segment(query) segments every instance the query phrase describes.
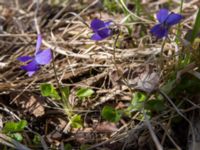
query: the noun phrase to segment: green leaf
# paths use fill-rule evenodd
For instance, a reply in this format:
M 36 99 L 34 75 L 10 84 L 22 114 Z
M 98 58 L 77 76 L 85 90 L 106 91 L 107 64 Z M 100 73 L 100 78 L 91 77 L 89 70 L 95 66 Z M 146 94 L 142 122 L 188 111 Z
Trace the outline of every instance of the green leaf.
M 37 134 L 35 134 L 33 139 L 33 143 L 37 145 L 41 143 L 41 139 L 39 135 Z
M 131 114 L 131 112 L 136 111 L 137 111 L 141 110 L 144 106 L 144 101 L 147 100 L 147 95 L 145 93 L 141 92 L 136 92 L 133 96 L 132 101 L 131 99 L 131 104 L 129 106 L 124 112 L 126 115 L 130 116 Z
M 199 7 L 198 13 L 196 17 L 195 22 L 191 35 L 190 41 L 192 44 L 200 31 L 200 9 Z
M 114 12 L 122 13 L 120 12 L 122 12 L 122 8 L 116 3 L 116 1 L 107 0 L 103 0 L 103 4 L 104 8 L 113 13 Z
M 150 100 L 148 101 L 147 101 L 145 105 L 145 109 L 152 110 L 150 111 L 155 111 L 159 112 L 164 110 L 165 106 L 164 105 L 164 101 L 160 100 Z
M 24 129 L 27 125 L 27 121 L 26 120 L 22 120 L 18 122 L 11 122 L 13 121 L 7 122 L 6 122 L 4 127 L 3 130 L 4 133 L 11 133 L 23 131 Z
M 183 54 L 185 55 L 179 56 L 178 64 L 178 68 L 176 68 L 180 70 L 184 68 L 191 63 L 192 59 L 192 56 L 190 52 L 189 53 L 187 52 L 188 53 Z
M 68 100 L 70 94 L 70 90 L 69 87 L 62 87 L 61 90 L 62 95 L 65 100 Z
M 71 144 L 68 143 L 64 145 L 64 150 L 72 150 L 72 148 Z
M 71 119 L 71 126 L 74 128 L 81 128 L 83 123 L 81 116 L 82 115 L 74 115 Z
M 40 85 L 40 89 L 42 96 L 49 97 L 53 98 L 57 100 L 60 100 L 61 98 L 53 85 L 48 83 L 44 83 Z
M 176 82 L 175 80 L 169 80 L 168 82 L 161 87 L 161 89 L 164 93 L 169 94 L 174 88 L 174 86 Z
M 83 144 L 80 146 L 80 150 L 89 150 L 87 149 L 91 146 L 87 144 Z
M 89 88 L 81 88 L 76 92 L 76 96 L 80 98 L 81 99 L 88 97 L 90 97 L 94 94 L 94 90 L 93 90 Z
M 132 105 L 137 105 L 137 103 L 144 102 L 145 101 L 147 97 L 145 93 L 141 92 L 136 92 L 134 96 L 133 97 L 133 98 L 131 102 Z
M 137 120 L 144 121 L 145 117 L 143 113 L 140 113 L 137 117 L 136 116 Z M 146 116 L 150 121 L 152 114 L 151 115 L 151 111 L 147 110 L 144 110 L 146 114 Z
M 147 95 L 145 93 L 141 92 L 136 92 L 131 101 L 131 105 L 132 109 L 137 110 L 141 109 L 143 106 L 143 102 L 147 99 Z
M 134 0 L 135 2 L 136 9 L 135 10 L 137 15 L 140 16 L 140 12 L 142 7 L 141 6 L 141 0 Z
M 185 75 L 181 77 L 181 80 L 172 91 L 173 95 L 177 96 L 176 95 L 178 94 L 187 92 L 187 94 L 192 95 L 194 95 L 198 93 L 200 88 L 200 79 L 199 79 L 194 76 L 190 74 L 185 74 Z
M 23 140 L 23 136 L 19 133 L 14 133 L 10 135 L 10 137 L 20 142 Z
M 113 122 L 118 122 L 121 118 L 121 113 L 120 115 L 119 111 L 116 110 L 112 107 L 108 106 L 104 106 L 104 107 L 101 113 L 101 116 L 108 121 Z

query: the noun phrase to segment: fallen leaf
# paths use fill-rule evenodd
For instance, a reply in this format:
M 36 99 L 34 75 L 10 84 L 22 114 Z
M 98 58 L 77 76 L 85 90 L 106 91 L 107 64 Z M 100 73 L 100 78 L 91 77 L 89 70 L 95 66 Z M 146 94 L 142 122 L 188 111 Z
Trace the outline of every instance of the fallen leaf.
M 91 128 L 85 128 L 84 130 L 78 131 L 75 133 L 75 138 L 78 143 L 84 144 L 90 142 L 94 142 L 95 138 L 94 137 L 93 129 Z
M 99 124 L 98 124 L 95 129 L 96 131 L 97 132 L 110 133 L 118 131 L 118 129 L 115 124 L 116 123 L 104 122 Z
M 123 102 L 119 102 L 115 108 L 116 109 L 122 109 L 126 107 L 126 106 Z
M 142 73 L 138 79 L 138 80 L 136 88 L 137 89 L 141 90 L 145 92 L 150 93 L 157 89 L 159 82 L 159 77 L 157 73 L 156 72 L 148 73 L 150 72 L 146 72 Z
M 128 68 L 124 69 L 123 74 L 122 76 L 118 76 L 117 71 L 110 73 L 110 77 L 112 82 L 114 86 L 119 85 L 126 85 L 132 88 L 140 90 L 145 92 L 150 93 L 155 90 L 157 89 L 159 82 L 159 77 L 158 73 L 154 71 L 154 66 L 150 65 L 145 65 L 147 66 L 143 66 L 136 68 Z
M 35 116 L 35 117 L 39 117 L 43 115 L 44 115 L 45 111 L 44 106 L 43 108 L 44 102 L 43 98 L 37 95 L 31 94 L 28 92 L 26 92 L 24 93 L 15 100 L 14 102 L 17 106 L 22 108 L 24 112 L 24 113 L 28 113 Z M 14 99 L 17 95 L 16 93 L 12 93 L 11 95 L 11 99 Z

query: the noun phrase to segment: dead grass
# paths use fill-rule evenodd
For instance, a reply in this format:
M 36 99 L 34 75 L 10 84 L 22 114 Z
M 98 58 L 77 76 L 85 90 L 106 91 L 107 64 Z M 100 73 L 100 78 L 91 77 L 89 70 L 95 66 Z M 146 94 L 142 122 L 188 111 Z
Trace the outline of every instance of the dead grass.
M 141 15 L 133 22 L 126 24 L 124 18 L 128 17 L 123 14 L 111 13 L 104 10 L 100 1 L 94 1 L 90 0 L 84 1 L 79 0 L 66 2 L 61 5 L 50 5 L 47 1 L 43 0 L 40 4 L 38 15 L 38 24 L 43 37 L 43 48 L 51 48 L 55 56 L 54 62 L 59 82 L 61 86 L 69 86 L 71 90 L 70 99 L 70 104 L 74 107 L 73 111 L 81 114 L 84 119 L 84 128 L 80 129 L 68 129 L 68 120 L 60 103 L 47 98 L 42 98 L 39 91 L 39 84 L 49 82 L 57 86 L 56 79 L 52 64 L 44 67 L 32 77 L 28 77 L 19 67 L 20 63 L 15 59 L 19 56 L 33 54 L 36 41 L 37 32 L 34 24 L 35 6 L 34 1 L 13 0 L 0 2 L 0 71 L 0 106 L 3 123 L 7 120 L 13 120 L 24 119 L 29 121 L 29 129 L 24 133 L 26 137 L 23 144 L 33 149 L 41 149 L 31 144 L 33 133 L 37 132 L 43 137 L 42 146 L 44 150 L 47 145 L 50 148 L 64 149 L 62 147 L 63 143 L 70 143 L 76 148 L 83 144 L 90 144 L 90 149 L 103 149 L 103 147 L 110 149 L 156 149 L 154 144 L 156 137 L 152 141 L 151 137 L 157 135 L 161 142 L 156 145 L 165 145 L 179 149 L 184 142 L 179 139 L 171 129 L 170 122 L 176 113 L 173 107 L 168 104 L 169 111 L 158 114 L 150 120 L 147 119 L 149 126 L 146 126 L 145 122 L 137 120 L 137 113 L 130 118 L 123 118 L 119 123 L 113 124 L 103 121 L 100 116 L 100 111 L 104 105 L 109 104 L 115 107 L 127 107 L 132 97 L 132 92 L 138 89 L 137 84 L 140 79 L 145 73 L 156 72 L 159 77 L 159 85 L 161 85 L 166 76 L 163 67 L 161 71 L 157 57 L 161 50 L 161 41 L 155 41 L 148 32 L 154 21 L 150 19 L 150 15 L 155 13 L 159 7 L 166 6 L 168 1 L 164 0 L 159 1 L 145 0 L 142 2 L 144 10 Z M 99 42 L 90 41 L 90 36 L 92 32 L 88 26 L 94 17 L 102 18 L 104 20 L 114 20 L 120 30 L 120 35 L 118 40 L 116 50 L 113 46 L 116 35 L 106 40 Z M 198 0 L 192 0 L 184 3 L 183 15 L 187 18 L 183 22 L 183 33 L 191 27 L 199 2 Z M 96 96 L 88 101 L 82 103 L 75 97 L 75 92 L 78 87 L 90 87 L 95 90 Z M 180 51 L 176 42 L 166 43 L 164 50 L 166 59 L 171 60 L 172 56 Z M 170 6 L 171 10 L 179 12 L 179 1 L 173 0 L 173 5 Z M 129 36 L 127 27 L 128 25 L 134 32 Z M 167 61 L 169 68 L 174 61 Z M 174 39 L 174 35 L 170 35 L 170 39 Z M 135 15 L 133 9 L 130 15 Z M 150 127 L 152 134 L 148 133 Z M 144 32 L 142 37 L 140 32 Z

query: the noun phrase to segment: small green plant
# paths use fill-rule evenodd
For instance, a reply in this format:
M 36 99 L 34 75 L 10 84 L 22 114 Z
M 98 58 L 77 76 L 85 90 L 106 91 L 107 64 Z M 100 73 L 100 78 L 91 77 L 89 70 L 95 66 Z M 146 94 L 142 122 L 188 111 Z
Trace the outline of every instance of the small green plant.
M 165 109 L 164 102 L 165 101 L 159 100 L 153 99 L 155 100 L 148 100 L 145 104 L 145 109 L 147 110 L 159 112 L 163 111 Z
M 141 113 L 138 117 L 138 119 L 142 120 L 144 119 L 144 115 L 143 115 L 142 111 L 145 111 L 147 116 L 150 118 L 151 116 L 151 112 L 160 112 L 164 110 L 165 108 L 165 107 L 163 99 L 158 96 L 158 98 L 154 99 L 149 99 L 146 93 L 142 92 L 137 92 L 133 94 L 133 97 L 130 104 L 128 108 L 124 110 L 124 113 L 129 116 L 131 116 L 131 113 L 134 112 L 141 112 Z M 154 97 L 157 97 L 155 93 Z
M 199 8 L 198 13 L 196 17 L 195 22 L 191 35 L 190 41 L 192 44 L 199 33 L 200 31 L 200 10 Z
M 81 128 L 83 126 L 83 122 L 81 116 L 82 115 L 77 115 L 77 114 L 73 116 L 70 121 L 71 121 L 71 126 L 74 128 Z
M 138 111 L 142 109 L 144 106 L 144 102 L 147 98 L 147 95 L 145 93 L 141 92 L 136 92 L 133 96 L 132 101 L 131 99 L 131 104 L 130 105 L 127 109 L 129 113 L 134 111 Z
M 42 96 L 49 97 L 50 97 L 56 100 L 60 100 L 61 98 L 57 91 L 53 85 L 49 83 L 44 83 L 40 85 L 40 89 Z
M 18 122 L 16 122 L 10 121 L 5 123 L 3 130 L 4 133 L 11 133 L 20 132 L 24 130 L 24 129 L 27 125 L 27 121 L 26 120 L 22 120 Z
M 21 133 L 19 132 L 22 132 L 27 125 L 27 121 L 25 120 L 20 120 L 22 121 L 14 122 L 12 121 L 6 122 L 4 126 L 2 131 L 9 136 L 14 139 L 18 141 L 22 141 L 23 139 L 23 137 Z
M 69 95 L 70 95 L 70 91 L 69 87 L 60 87 L 58 90 L 61 92 L 58 92 L 56 88 L 52 85 L 54 84 L 46 83 L 44 83 L 40 85 L 40 89 L 42 96 L 46 97 L 50 97 L 56 100 L 61 100 L 63 107 L 66 110 L 71 110 L 71 107 L 68 101 Z M 68 116 L 69 115 L 69 111 L 67 111 Z
M 94 93 L 94 90 L 93 90 L 89 88 L 81 88 L 77 90 L 76 95 L 78 98 L 83 99 L 91 97 Z
M 104 107 L 101 113 L 101 116 L 108 121 L 113 122 L 117 122 L 121 119 L 121 115 L 119 111 L 110 106 L 104 106 Z
M 51 84 L 47 83 L 42 83 L 44 84 L 41 84 L 40 88 L 42 96 L 49 97 L 50 97 L 56 100 L 61 100 L 63 107 L 67 115 L 69 120 L 70 120 L 70 125 L 74 128 L 81 128 L 83 124 L 83 122 L 81 116 L 82 115 L 75 114 L 72 112 L 72 108 L 69 102 L 68 103 L 69 94 L 70 96 L 70 91 L 69 87 L 63 87 L 59 88 L 60 92 L 57 91 L 55 87 Z M 77 96 L 82 99 L 82 98 L 89 97 L 94 93 L 94 91 L 90 89 L 86 89 L 82 88 L 77 91 Z

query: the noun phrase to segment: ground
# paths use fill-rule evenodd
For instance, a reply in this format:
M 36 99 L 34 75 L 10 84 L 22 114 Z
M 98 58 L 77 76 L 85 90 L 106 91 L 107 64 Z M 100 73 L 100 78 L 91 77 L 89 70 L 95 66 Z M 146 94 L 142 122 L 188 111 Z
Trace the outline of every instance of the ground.
M 152 0 L 40 0 L 0 0 L 0 7 L 0 131 L 0 139 L 1 149 L 18 149 L 22 150 L 36 149 L 87 150 L 91 149 L 104 150 L 121 150 L 186 149 L 198 149 L 199 107 L 199 89 L 200 85 L 199 68 L 199 51 L 198 25 L 200 25 L 197 15 L 200 4 L 199 0 L 162 0 L 158 1 Z M 156 14 L 161 8 L 165 8 L 174 13 L 180 13 L 183 17 L 180 22 L 170 28 L 167 37 L 157 38 L 150 32 L 152 27 L 157 24 Z M 41 67 L 30 77 L 22 67 L 28 62 L 20 62 L 18 57 L 25 56 L 40 57 L 35 54 L 38 35 L 42 36 L 41 50 L 51 49 L 51 63 L 39 65 Z M 111 33 L 107 38 L 98 41 L 91 39 L 95 31 L 91 27 L 91 22 L 96 18 L 105 22 L 112 21 L 108 29 Z M 47 54 L 40 59 L 44 60 Z

